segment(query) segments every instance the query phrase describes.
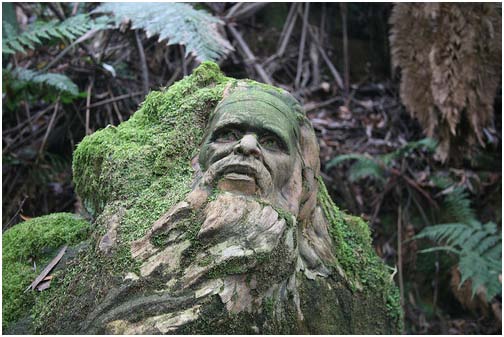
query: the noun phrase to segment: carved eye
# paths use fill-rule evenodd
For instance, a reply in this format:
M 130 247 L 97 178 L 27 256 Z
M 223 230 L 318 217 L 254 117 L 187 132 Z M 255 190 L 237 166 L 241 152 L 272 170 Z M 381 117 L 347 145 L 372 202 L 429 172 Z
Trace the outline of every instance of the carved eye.
M 235 130 L 229 129 L 226 129 L 218 131 L 214 137 L 214 141 L 216 142 L 223 143 L 227 143 L 236 141 L 239 139 L 239 135 L 237 131 Z
M 264 136 L 259 139 L 259 143 L 265 148 L 269 150 L 278 151 L 283 151 L 284 149 L 283 143 L 277 138 L 277 137 L 269 135 L 265 135 L 267 136 Z

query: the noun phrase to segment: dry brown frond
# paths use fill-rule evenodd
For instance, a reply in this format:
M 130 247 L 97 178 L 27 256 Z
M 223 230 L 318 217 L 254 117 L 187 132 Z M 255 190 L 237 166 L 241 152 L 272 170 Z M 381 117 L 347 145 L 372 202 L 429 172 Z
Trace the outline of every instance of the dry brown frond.
M 390 38 L 393 65 L 402 68 L 401 99 L 411 114 L 419 120 L 428 136 L 436 138 L 440 141 L 438 155 L 442 161 L 455 156 L 462 157 L 460 151 L 466 152 L 472 145 L 478 144 L 485 146 L 483 128 L 492 128 L 494 99 L 501 77 L 501 4 L 489 3 L 470 4 L 466 3 L 448 3 L 410 4 L 403 3 L 395 5 L 390 21 L 392 26 Z

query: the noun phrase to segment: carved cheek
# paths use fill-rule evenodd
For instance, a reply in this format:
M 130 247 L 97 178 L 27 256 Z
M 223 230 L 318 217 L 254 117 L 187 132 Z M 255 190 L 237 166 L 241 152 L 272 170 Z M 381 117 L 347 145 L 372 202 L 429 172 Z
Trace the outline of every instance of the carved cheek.
M 223 144 L 217 143 L 210 143 L 208 146 L 208 161 L 207 159 L 208 165 L 210 165 L 223 158 L 227 156 L 233 152 L 233 149 L 236 144 L 236 142 L 232 142 Z
M 287 182 L 293 173 L 294 157 L 283 153 L 273 153 L 265 150 L 264 157 L 265 163 L 271 168 L 271 172 L 275 185 L 280 188 Z

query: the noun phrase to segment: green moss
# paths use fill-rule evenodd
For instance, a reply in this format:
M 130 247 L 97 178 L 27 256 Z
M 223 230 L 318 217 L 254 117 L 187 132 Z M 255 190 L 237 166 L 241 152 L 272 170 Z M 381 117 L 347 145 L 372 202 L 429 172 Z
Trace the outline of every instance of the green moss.
M 3 277 L 2 281 L 3 327 L 7 326 L 29 312 L 29 309 L 35 301 L 36 293 L 32 291 L 24 293 L 24 291 L 56 254 L 63 245 L 72 245 L 87 238 L 89 225 L 86 221 L 72 214 L 64 213 L 57 213 L 37 218 L 19 224 L 8 230 L 3 234 L 2 247 Z M 34 261 L 37 266 L 37 271 L 33 270 Z
M 394 283 L 386 266 L 377 256 L 372 245 L 371 234 L 367 224 L 359 217 L 349 215 L 339 210 L 330 197 L 324 184 L 321 177 L 318 177 L 319 183 L 319 203 L 322 207 L 325 214 L 330 223 L 329 231 L 335 243 L 335 255 L 337 259 L 337 263 L 343 270 L 347 278 L 346 280 L 354 292 L 360 288 L 366 293 L 384 294 L 383 304 L 386 308 L 388 316 L 395 325 L 394 329 L 401 332 L 402 326 L 402 310 L 398 300 L 398 290 Z

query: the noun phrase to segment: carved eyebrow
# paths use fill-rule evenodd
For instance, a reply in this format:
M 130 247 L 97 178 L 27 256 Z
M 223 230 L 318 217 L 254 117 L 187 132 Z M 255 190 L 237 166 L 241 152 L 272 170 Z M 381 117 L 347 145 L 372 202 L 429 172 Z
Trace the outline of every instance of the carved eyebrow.
M 270 126 L 265 126 L 265 125 L 261 127 L 250 124 L 246 122 L 238 123 L 234 121 L 218 123 L 215 129 L 212 133 L 210 138 L 213 142 L 221 132 L 229 130 L 235 130 L 241 133 L 252 132 L 256 133 L 259 137 L 270 136 L 276 138 L 279 142 L 282 149 L 290 154 L 290 150 L 288 144 L 288 140 L 286 140 L 282 133 Z
M 246 128 L 241 125 L 237 123 L 223 123 L 221 124 L 216 126 L 215 130 L 211 133 L 211 139 L 215 141 L 215 137 L 220 133 L 224 131 L 231 130 L 236 130 L 242 132 L 244 132 Z

